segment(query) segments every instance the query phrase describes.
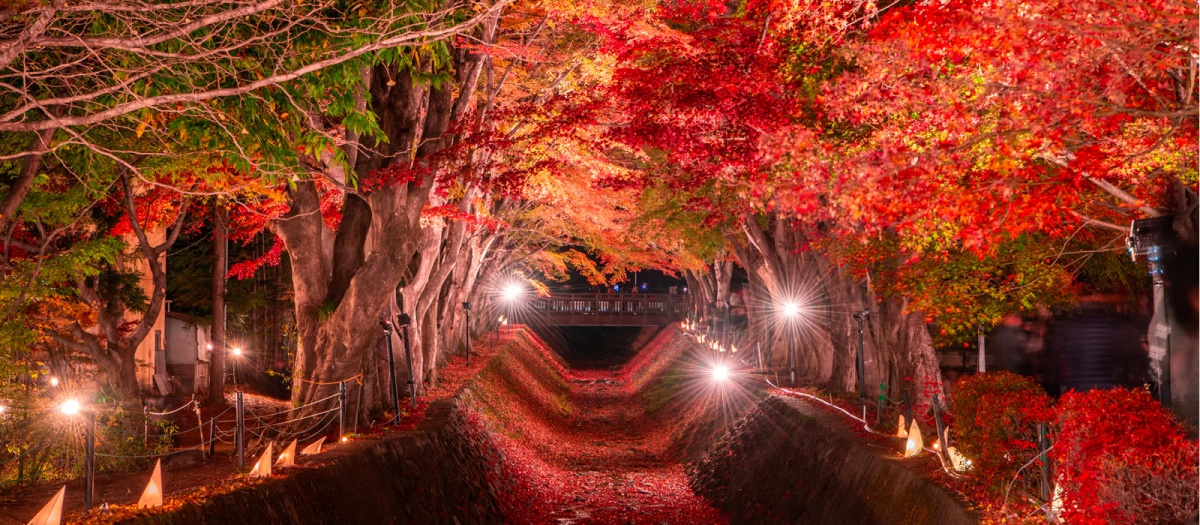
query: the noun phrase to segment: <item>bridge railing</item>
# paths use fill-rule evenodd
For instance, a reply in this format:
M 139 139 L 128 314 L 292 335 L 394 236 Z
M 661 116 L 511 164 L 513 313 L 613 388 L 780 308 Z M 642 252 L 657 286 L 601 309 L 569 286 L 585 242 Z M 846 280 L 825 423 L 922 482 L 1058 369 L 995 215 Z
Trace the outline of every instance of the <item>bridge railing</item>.
M 536 297 L 528 304 L 536 316 L 551 324 L 576 325 L 640 325 L 663 324 L 684 319 L 688 308 L 689 296 L 678 294 L 610 293 L 552 294 L 548 297 Z

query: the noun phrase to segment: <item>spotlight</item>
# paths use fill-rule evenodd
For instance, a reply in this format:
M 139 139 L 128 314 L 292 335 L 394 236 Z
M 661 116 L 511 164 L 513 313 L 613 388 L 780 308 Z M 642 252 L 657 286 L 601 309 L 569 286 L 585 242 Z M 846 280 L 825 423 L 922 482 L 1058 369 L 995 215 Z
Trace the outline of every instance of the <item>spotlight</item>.
M 506 300 L 511 301 L 516 300 L 520 296 L 522 291 L 520 286 L 514 283 L 506 286 L 503 292 L 503 295 Z
M 239 347 L 234 347 L 232 350 L 233 355 L 238 356 L 244 355 L 243 354 L 243 350 Z
M 713 367 L 712 372 L 713 379 L 719 382 L 723 382 L 729 379 L 729 375 L 730 375 L 728 367 L 722 365 L 718 365 Z
M 796 303 L 792 302 L 788 302 L 783 305 L 783 310 L 784 314 L 788 317 L 794 317 L 800 313 L 800 307 Z
M 60 405 L 60 411 L 64 414 L 72 416 L 78 414 L 81 408 L 80 402 L 74 399 L 68 399 Z

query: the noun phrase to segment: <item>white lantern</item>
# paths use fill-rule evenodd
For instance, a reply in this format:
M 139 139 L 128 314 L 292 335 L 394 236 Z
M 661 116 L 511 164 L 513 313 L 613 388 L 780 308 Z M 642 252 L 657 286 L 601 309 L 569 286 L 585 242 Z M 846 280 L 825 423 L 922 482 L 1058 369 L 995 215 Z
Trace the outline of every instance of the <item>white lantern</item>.
M 264 453 L 256 463 L 249 474 L 250 477 L 269 477 L 271 474 L 271 470 L 272 444 L 269 442 Z
M 65 485 L 56 494 L 28 523 L 28 525 L 60 525 L 62 516 L 62 510 L 65 493 Z
M 161 469 L 161 458 L 156 463 L 156 464 L 149 482 L 146 487 L 137 504 L 137 508 L 149 508 L 162 506 L 163 502 L 163 497 Z
M 280 454 L 275 463 L 277 467 L 286 468 L 293 467 L 296 453 L 297 440 L 294 440 L 286 447 L 284 452 Z
M 914 419 L 908 431 L 908 437 L 905 448 L 904 457 L 912 457 L 920 453 L 923 448 L 923 438 L 919 427 L 916 421 Z

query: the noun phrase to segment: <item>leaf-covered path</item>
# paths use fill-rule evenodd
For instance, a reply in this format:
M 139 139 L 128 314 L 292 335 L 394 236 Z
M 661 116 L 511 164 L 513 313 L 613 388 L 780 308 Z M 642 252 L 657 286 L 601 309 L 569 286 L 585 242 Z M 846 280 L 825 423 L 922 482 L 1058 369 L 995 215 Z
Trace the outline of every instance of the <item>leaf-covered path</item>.
M 558 523 L 725 523 L 725 519 L 703 499 L 695 495 L 689 487 L 682 465 L 675 460 L 669 450 L 670 437 L 667 425 L 646 410 L 637 397 L 622 384 L 605 381 L 572 382 L 574 414 L 570 435 L 573 439 L 555 448 L 545 459 L 548 466 L 555 467 L 574 479 L 549 518 Z

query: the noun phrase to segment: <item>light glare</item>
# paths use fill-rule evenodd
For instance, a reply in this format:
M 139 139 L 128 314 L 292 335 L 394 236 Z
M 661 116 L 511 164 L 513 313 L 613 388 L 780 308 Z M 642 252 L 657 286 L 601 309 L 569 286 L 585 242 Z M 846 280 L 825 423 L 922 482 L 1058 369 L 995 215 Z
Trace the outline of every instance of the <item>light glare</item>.
M 788 302 L 784 304 L 783 309 L 784 314 L 788 317 L 794 317 L 800 313 L 800 308 L 796 303 L 792 302 Z
M 233 355 L 238 356 L 239 356 L 243 355 L 243 351 L 240 347 L 236 347 L 232 349 L 232 351 Z
M 78 400 L 73 399 L 69 399 L 60 405 L 60 409 L 63 414 L 68 415 L 75 415 L 79 413 L 81 406 Z
M 521 287 L 516 284 L 510 284 L 505 287 L 503 294 L 506 300 L 511 301 L 515 300 L 520 296 L 521 292 Z
M 713 368 L 712 373 L 714 379 L 718 381 L 726 381 L 729 377 L 729 371 L 727 367 L 722 365 L 718 365 Z

